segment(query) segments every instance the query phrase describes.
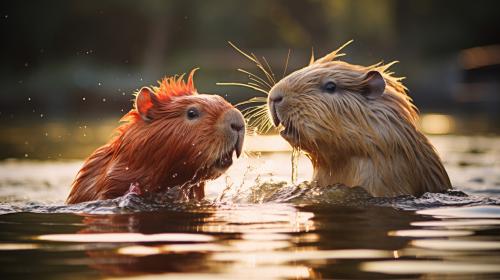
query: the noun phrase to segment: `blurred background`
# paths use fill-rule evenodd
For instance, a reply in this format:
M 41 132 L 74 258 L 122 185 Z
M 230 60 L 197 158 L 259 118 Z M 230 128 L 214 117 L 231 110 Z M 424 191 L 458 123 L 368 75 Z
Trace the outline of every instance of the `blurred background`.
M 406 77 L 405 83 L 422 114 L 421 127 L 428 134 L 481 135 L 497 135 L 500 131 L 500 30 L 500 1 L 437 1 L 423 0 L 401 1 L 392 0 L 274 1 L 183 1 L 2 1 L 0 5 L 0 26 L 2 39 L 0 55 L 0 158 L 57 159 L 81 159 L 108 140 L 120 117 L 130 110 L 134 91 L 142 86 L 155 84 L 162 76 L 188 72 L 195 67 L 200 67 L 195 80 L 199 92 L 220 94 L 234 104 L 254 96 L 263 96 L 257 92 L 239 87 L 217 86 L 216 82 L 246 82 L 246 76 L 235 70 L 241 67 L 257 73 L 255 67 L 227 44 L 230 40 L 244 50 L 266 57 L 277 76 L 281 77 L 287 53 L 291 51 L 288 72 L 307 65 L 312 46 L 317 56 L 321 56 L 354 38 L 353 43 L 344 50 L 347 54 L 343 59 L 349 62 L 367 65 L 382 61 L 401 61 L 391 68 L 397 75 Z

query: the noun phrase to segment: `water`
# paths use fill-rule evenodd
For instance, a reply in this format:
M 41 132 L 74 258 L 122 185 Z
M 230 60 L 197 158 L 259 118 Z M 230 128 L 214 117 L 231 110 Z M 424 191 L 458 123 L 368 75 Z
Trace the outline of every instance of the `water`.
M 11 160 L 0 162 L 0 279 L 98 279 L 102 278 L 167 279 L 249 279 L 325 279 L 336 278 L 377 279 L 449 278 L 472 279 L 499 279 L 500 272 L 500 137 L 447 137 L 431 138 L 442 156 L 456 190 L 441 194 L 426 194 L 421 197 L 373 198 L 362 189 L 339 186 L 319 188 L 305 181 L 311 174 L 310 164 L 304 156 L 297 158 L 297 184 L 291 184 L 290 152 L 251 154 L 235 163 L 226 175 L 207 185 L 207 200 L 199 202 L 175 201 L 172 196 L 141 198 L 132 194 L 117 199 L 69 206 L 63 205 L 70 183 L 82 163 L 78 161 L 41 161 Z
M 292 171 L 291 178 L 291 182 L 292 184 L 296 184 L 297 183 L 298 171 L 298 162 L 300 154 L 300 149 L 295 147 L 294 146 L 292 150 L 291 161 L 291 167 Z

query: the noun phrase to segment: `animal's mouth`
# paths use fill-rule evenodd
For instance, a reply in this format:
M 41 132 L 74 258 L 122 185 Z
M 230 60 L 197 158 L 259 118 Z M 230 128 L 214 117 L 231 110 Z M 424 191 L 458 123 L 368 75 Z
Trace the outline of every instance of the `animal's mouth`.
M 234 146 L 226 152 L 222 154 L 223 155 L 215 160 L 214 166 L 216 169 L 225 170 L 231 166 L 233 162 L 233 155 L 235 152 L 237 157 L 238 157 L 242 154 L 243 138 L 245 136 L 238 136 L 238 137 Z
M 280 135 L 291 144 L 294 145 L 294 144 L 298 144 L 299 137 L 299 133 L 297 127 L 290 121 L 286 122 L 282 122 L 284 129 L 280 131 Z
M 227 152 L 220 157 L 215 161 L 214 167 L 218 169 L 222 169 L 224 170 L 228 168 L 232 165 L 233 161 L 232 159 L 233 155 L 234 149 L 232 149 L 228 152 Z
M 280 123 L 284 128 L 284 129 L 280 131 L 280 135 L 292 145 L 294 146 L 299 144 L 299 135 L 298 130 L 291 120 L 290 119 L 286 120 L 282 120 L 279 115 L 274 104 L 273 103 L 270 109 L 271 117 L 271 118 L 275 126 L 279 127 Z

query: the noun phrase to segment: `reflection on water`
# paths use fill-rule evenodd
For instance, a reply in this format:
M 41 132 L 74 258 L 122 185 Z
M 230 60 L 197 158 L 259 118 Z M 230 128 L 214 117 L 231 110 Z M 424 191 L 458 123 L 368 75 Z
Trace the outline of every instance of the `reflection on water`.
M 499 236 L 500 207 L 495 207 L 497 215 L 494 219 L 481 219 L 479 225 L 488 227 L 471 228 L 471 223 L 451 224 L 457 228 L 450 230 L 436 223 L 454 222 L 454 218 L 441 217 L 438 209 L 434 209 L 434 216 L 416 215 L 412 212 L 377 206 L 361 207 L 326 205 L 295 206 L 279 204 L 259 205 L 242 205 L 207 211 L 174 211 L 166 210 L 112 215 L 15 213 L 0 216 L 2 247 L 0 272 L 10 279 L 45 278 L 71 278 L 77 275 L 91 277 L 108 277 L 127 276 L 136 279 L 149 279 L 153 273 L 157 277 L 170 277 L 174 279 L 215 277 L 228 279 L 252 277 L 268 279 L 299 278 L 389 278 L 404 274 L 406 278 L 418 278 L 423 275 L 432 276 L 461 274 L 479 278 L 500 277 Z M 475 212 L 474 207 L 465 207 L 462 211 Z M 30 270 L 23 269 L 29 262 Z M 473 222 L 474 217 L 466 220 Z
M 67 206 L 63 205 L 69 184 L 82 162 L 76 161 L 39 162 L 10 160 L 0 163 L 0 279 L 72 279 L 76 278 L 137 279 L 324 279 L 339 278 L 376 279 L 453 278 L 500 279 L 500 171 L 500 143 L 498 138 L 436 136 L 431 139 L 445 160 L 445 165 L 457 190 L 441 194 L 427 194 L 421 197 L 373 198 L 362 189 L 337 186 L 319 188 L 304 181 L 311 176 L 310 162 L 302 155 L 298 158 L 297 185 L 291 184 L 290 152 L 281 152 L 272 154 L 253 152 L 235 163 L 227 175 L 208 184 L 208 200 L 200 202 L 177 202 L 162 198 L 140 198 L 132 194 L 112 200 Z M 254 141 L 259 144 L 266 138 L 281 151 L 287 150 L 278 139 L 268 136 Z

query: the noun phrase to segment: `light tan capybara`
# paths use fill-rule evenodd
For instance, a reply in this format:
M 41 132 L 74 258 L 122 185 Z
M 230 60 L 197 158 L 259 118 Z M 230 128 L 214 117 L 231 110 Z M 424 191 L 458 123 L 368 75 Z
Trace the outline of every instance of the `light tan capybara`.
M 198 94 L 193 82 L 194 69 L 185 83 L 183 76 L 164 78 L 157 87 L 143 87 L 137 94 L 134 108 L 122 118 L 123 124 L 116 129 L 116 135 L 106 144 L 95 151 L 86 161 L 73 182 L 71 191 L 67 199 L 68 205 L 88 201 L 115 198 L 123 195 L 130 190 L 139 194 L 158 193 L 179 185 L 187 197 L 199 199 L 204 197 L 204 181 L 219 177 L 232 163 L 233 152 L 239 157 L 241 153 L 245 131 L 245 124 L 242 114 L 220 96 L 214 95 Z
M 427 138 L 417 127 L 418 112 L 400 80 L 386 71 L 391 64 L 385 65 L 360 66 L 337 60 L 339 49 L 317 60 L 312 59 L 309 65 L 288 75 L 274 85 L 268 94 L 268 109 L 275 125 L 282 127 L 281 136 L 293 146 L 304 150 L 312 162 L 314 168 L 313 179 L 320 187 L 339 183 L 349 186 L 362 186 L 374 196 L 420 195 L 426 192 L 440 192 L 451 188 L 450 180 L 435 150 Z

